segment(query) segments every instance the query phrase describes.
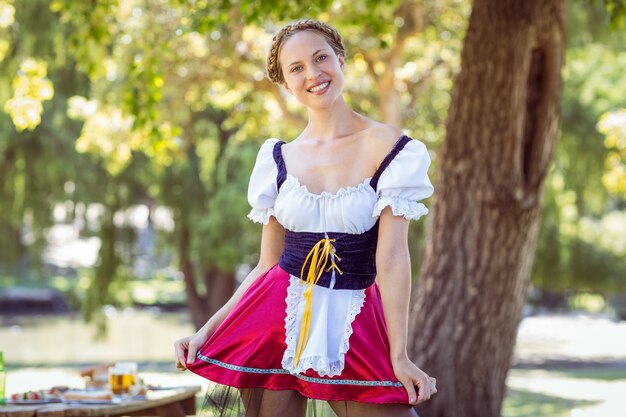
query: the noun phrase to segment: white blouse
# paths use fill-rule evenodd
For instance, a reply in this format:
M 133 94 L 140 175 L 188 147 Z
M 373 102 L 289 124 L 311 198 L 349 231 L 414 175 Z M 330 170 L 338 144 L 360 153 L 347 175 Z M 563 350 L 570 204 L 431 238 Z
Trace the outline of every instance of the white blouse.
M 419 201 L 432 195 L 434 190 L 427 173 L 431 161 L 426 146 L 418 140 L 410 140 L 384 170 L 380 176 L 376 192 L 370 185 L 371 178 L 367 178 L 357 185 L 343 188 L 334 193 L 312 193 L 293 176 L 288 173 L 279 191 L 277 185 L 278 169 L 272 152 L 279 139 L 271 138 L 265 141 L 259 151 L 249 184 L 248 200 L 253 209 L 248 216 L 252 221 L 267 224 L 271 215 L 286 229 L 295 232 L 335 232 L 355 234 L 364 233 L 374 226 L 384 208 L 390 206 L 395 216 L 402 216 L 408 220 L 416 220 L 429 212 L 426 206 Z M 293 363 L 304 306 L 303 292 L 306 287 L 299 277 L 291 275 L 288 291 L 285 323 L 287 347 L 283 359 L 283 367 L 293 373 L 301 373 L 312 367 L 321 376 L 338 376 L 343 369 L 345 355 L 349 348 L 349 338 L 352 333 L 352 322 L 359 313 L 365 297 L 365 290 L 335 289 L 315 286 L 309 339 L 296 368 Z

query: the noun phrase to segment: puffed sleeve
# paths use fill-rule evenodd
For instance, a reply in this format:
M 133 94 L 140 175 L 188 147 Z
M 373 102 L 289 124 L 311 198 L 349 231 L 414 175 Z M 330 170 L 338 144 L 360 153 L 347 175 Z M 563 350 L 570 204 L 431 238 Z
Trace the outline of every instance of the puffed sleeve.
M 419 201 L 431 196 L 434 190 L 427 172 L 431 162 L 427 147 L 419 140 L 410 140 L 394 158 L 384 170 L 380 176 L 377 188 L 377 202 L 371 215 L 375 218 L 379 217 L 385 207 L 390 206 L 394 216 L 402 216 L 408 220 L 416 220 L 429 212 L 426 206 Z
M 247 197 L 249 203 L 252 208 L 247 217 L 254 222 L 265 224 L 269 223 L 269 217 L 274 215 L 274 202 L 278 194 L 277 183 L 277 176 L 278 170 L 273 155 L 273 150 L 278 139 L 270 138 L 265 141 L 258 152 L 255 164 L 250 178 Z

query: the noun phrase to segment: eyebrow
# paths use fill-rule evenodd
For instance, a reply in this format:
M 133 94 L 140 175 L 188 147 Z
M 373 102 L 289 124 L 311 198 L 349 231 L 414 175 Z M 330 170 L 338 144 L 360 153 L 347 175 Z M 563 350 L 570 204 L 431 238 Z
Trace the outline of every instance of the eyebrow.
M 318 50 L 314 52 L 311 56 L 314 56 L 320 52 L 322 52 L 326 50 L 324 49 L 318 49 Z M 294 66 L 292 65 L 297 64 L 298 64 L 302 61 L 295 61 L 288 65 L 288 67 Z

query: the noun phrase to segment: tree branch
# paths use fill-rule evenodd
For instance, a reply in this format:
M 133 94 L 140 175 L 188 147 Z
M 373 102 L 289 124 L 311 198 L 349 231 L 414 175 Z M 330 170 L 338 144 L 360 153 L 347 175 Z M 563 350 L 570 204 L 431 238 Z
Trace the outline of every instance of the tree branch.
M 432 77 L 435 69 L 441 66 L 445 61 L 439 58 L 427 69 L 423 71 L 421 75 L 417 81 L 413 82 L 406 82 L 407 89 L 410 93 L 410 102 L 408 107 L 411 108 L 416 104 L 417 99 L 427 87 L 428 83 Z
M 282 113 L 283 118 L 288 122 L 296 126 L 306 126 L 306 120 L 302 117 L 288 109 L 287 103 L 282 96 L 278 87 L 266 79 L 259 81 L 255 80 L 253 84 L 255 91 L 262 91 L 269 92 L 273 96 L 280 108 Z

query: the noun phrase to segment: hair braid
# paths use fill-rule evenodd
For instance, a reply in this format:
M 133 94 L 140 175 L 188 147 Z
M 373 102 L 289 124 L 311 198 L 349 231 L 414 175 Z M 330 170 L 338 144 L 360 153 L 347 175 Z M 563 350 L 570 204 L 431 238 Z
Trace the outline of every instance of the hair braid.
M 267 58 L 267 77 L 274 83 L 279 84 L 284 82 L 281 66 L 279 60 L 279 56 L 282 46 L 287 39 L 296 33 L 307 30 L 314 31 L 324 36 L 336 55 L 341 55 L 345 56 L 345 52 L 341 37 L 336 29 L 322 22 L 311 19 L 302 19 L 290 23 L 286 25 L 273 37 L 270 51 Z

